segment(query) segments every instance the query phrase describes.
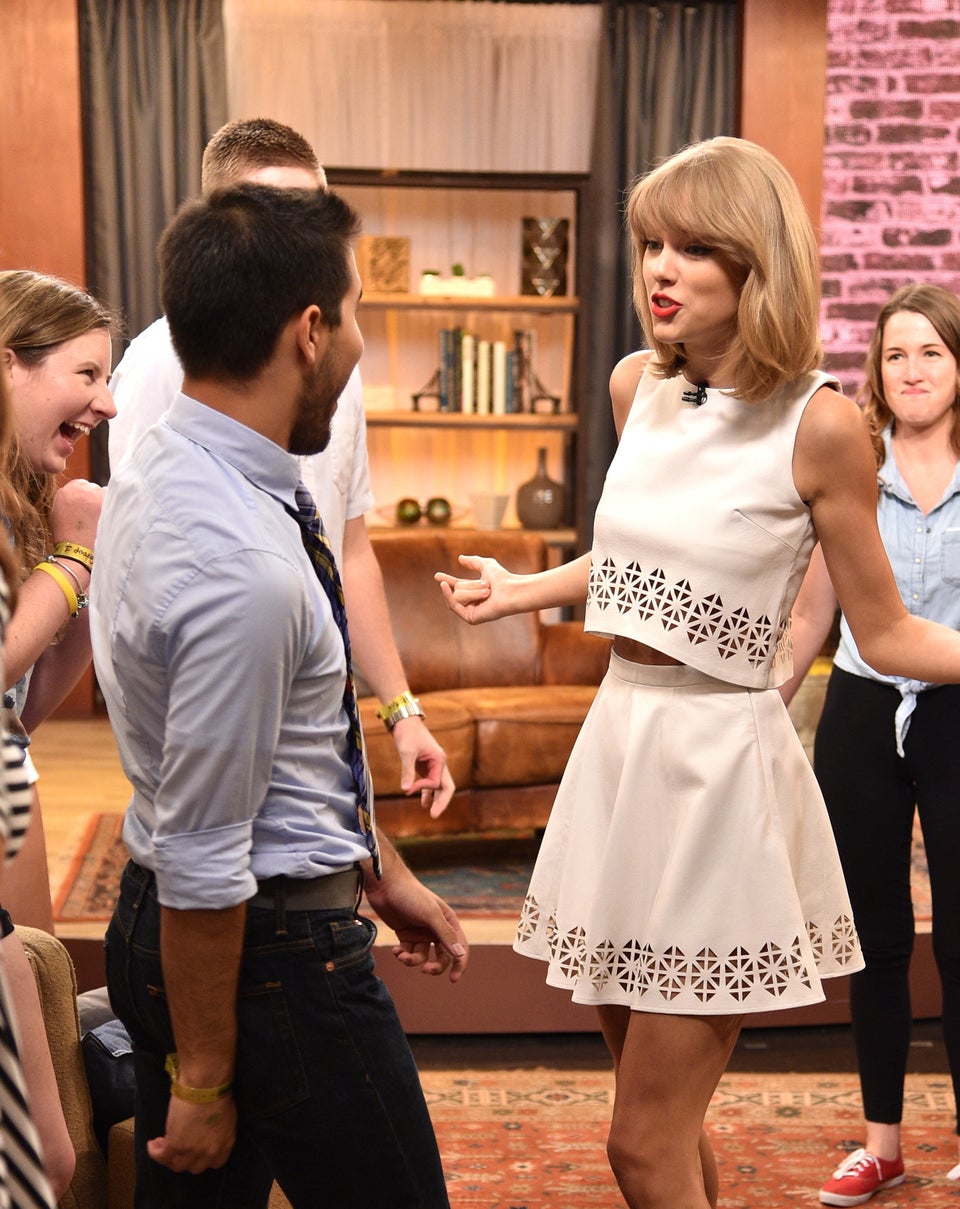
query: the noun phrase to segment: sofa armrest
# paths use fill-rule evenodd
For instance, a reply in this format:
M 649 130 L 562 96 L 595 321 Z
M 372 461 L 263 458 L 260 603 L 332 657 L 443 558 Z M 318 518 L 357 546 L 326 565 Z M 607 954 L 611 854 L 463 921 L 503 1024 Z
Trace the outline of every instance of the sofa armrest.
M 541 625 L 540 629 L 541 645 L 541 682 L 546 685 L 569 684 L 599 684 L 607 670 L 612 642 L 608 639 L 584 632 L 582 622 L 572 621 Z
M 16 931 L 25 951 L 36 980 L 43 1018 L 64 1114 L 76 1155 L 76 1167 L 70 1187 L 59 1203 L 59 1209 L 83 1209 L 104 1204 L 106 1199 L 106 1165 L 93 1129 L 93 1109 L 81 1048 L 76 976 L 72 961 L 62 942 L 43 931 L 18 924 Z

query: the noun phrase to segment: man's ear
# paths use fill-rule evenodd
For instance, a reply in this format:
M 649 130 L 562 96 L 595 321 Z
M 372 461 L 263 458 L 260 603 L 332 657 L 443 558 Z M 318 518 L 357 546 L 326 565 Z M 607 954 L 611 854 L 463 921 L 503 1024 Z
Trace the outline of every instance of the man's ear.
M 296 325 L 296 335 L 298 348 L 309 365 L 314 366 L 325 353 L 330 330 L 323 320 L 322 312 L 316 304 L 311 304 L 301 314 Z

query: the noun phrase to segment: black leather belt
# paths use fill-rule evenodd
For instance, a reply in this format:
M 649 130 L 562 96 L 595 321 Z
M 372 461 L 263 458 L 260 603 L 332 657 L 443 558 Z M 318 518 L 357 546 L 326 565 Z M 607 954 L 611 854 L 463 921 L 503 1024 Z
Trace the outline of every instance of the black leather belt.
M 277 908 L 291 911 L 353 909 L 358 904 L 362 882 L 360 870 L 355 867 L 308 880 L 279 876 L 259 882 L 257 892 L 247 902 L 247 906 L 271 909 Z

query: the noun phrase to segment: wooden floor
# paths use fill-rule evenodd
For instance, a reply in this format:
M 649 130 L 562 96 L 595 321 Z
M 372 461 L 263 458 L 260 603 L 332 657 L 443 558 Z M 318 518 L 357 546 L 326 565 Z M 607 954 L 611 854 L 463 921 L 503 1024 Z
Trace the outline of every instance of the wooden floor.
M 39 790 L 46 840 L 49 875 L 54 897 L 78 848 L 86 824 L 91 814 L 101 812 L 124 812 L 130 796 L 130 785 L 122 771 L 112 731 L 106 717 L 84 719 L 51 719 L 39 727 L 32 738 L 31 753 L 40 775 Z M 60 935 L 102 935 L 102 925 L 63 925 L 57 930 Z

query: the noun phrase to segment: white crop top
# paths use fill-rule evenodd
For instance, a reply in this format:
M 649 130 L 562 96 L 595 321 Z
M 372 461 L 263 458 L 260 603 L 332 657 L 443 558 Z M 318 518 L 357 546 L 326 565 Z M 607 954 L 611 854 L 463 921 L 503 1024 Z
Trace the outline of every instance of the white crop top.
M 835 378 L 813 371 L 779 389 L 766 403 L 749 404 L 709 387 L 702 406 L 690 401 L 696 392 L 682 376 L 665 380 L 643 373 L 597 508 L 585 621 L 587 631 L 637 640 L 723 681 L 753 688 L 773 688 L 792 674 L 791 610 L 816 540 L 809 509 L 797 493 L 791 468 L 797 429 L 809 398 L 824 384 L 839 388 Z

